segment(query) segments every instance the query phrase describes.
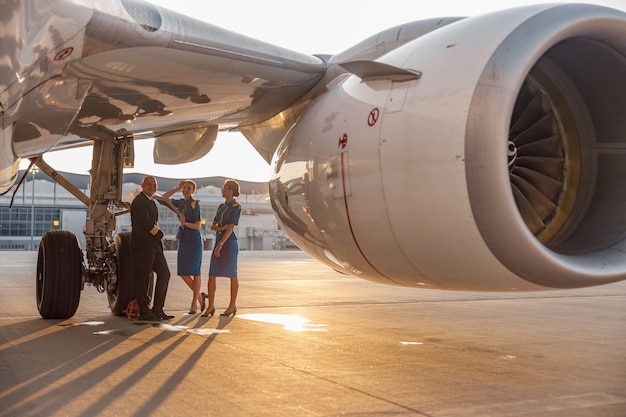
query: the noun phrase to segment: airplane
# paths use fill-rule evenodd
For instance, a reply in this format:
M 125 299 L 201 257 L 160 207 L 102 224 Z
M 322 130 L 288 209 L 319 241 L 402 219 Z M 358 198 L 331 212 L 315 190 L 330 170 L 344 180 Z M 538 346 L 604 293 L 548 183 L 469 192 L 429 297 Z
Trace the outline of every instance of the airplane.
M 60 0 L 44 2 L 9 0 L 1 1 L 0 99 L 2 126 L 0 165 L 0 193 L 8 193 L 16 184 L 19 161 L 26 158 L 89 206 L 84 252 L 73 233 L 58 229 L 43 235 L 37 257 L 36 300 L 42 318 L 67 318 L 74 315 L 85 283 L 106 292 L 113 314 L 121 314 L 131 297 L 131 260 L 127 233 L 115 233 L 115 218 L 129 211 L 121 196 L 123 170 L 133 165 L 135 140 L 155 137 L 154 162 L 173 165 L 196 160 L 210 151 L 219 131 L 240 131 L 273 168 L 269 196 L 281 228 L 304 251 L 337 271 L 373 281 L 412 288 L 476 291 L 528 291 L 574 288 L 605 284 L 626 279 L 626 12 L 589 4 L 549 4 L 524 6 L 471 17 L 447 17 L 420 20 L 384 30 L 336 55 L 307 55 L 268 44 L 139 0 Z M 45 153 L 93 143 L 90 195 L 85 195 L 42 159 Z

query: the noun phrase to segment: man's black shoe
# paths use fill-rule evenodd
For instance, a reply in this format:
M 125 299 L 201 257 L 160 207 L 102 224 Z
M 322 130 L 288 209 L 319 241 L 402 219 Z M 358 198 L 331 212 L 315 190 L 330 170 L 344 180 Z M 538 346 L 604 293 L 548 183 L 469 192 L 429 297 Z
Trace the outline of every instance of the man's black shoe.
M 157 315 L 155 315 L 152 311 L 148 310 L 148 311 L 141 314 L 137 317 L 138 320 L 149 321 L 161 321 L 161 317 Z
M 153 314 L 157 317 L 163 320 L 167 320 L 175 318 L 175 316 L 166 314 L 165 312 L 161 310 L 162 311 L 153 311 Z

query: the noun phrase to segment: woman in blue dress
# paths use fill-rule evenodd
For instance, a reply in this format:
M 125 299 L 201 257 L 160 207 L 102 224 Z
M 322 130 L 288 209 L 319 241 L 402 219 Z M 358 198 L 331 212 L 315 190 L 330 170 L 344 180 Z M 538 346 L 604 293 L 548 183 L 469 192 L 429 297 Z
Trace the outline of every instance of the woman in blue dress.
M 242 207 L 234 198 L 240 196 L 240 187 L 238 182 L 232 179 L 227 179 L 221 190 L 222 196 L 226 200 L 218 208 L 211 227 L 216 233 L 216 239 L 211 259 L 210 265 L 208 287 L 208 305 L 202 316 L 211 317 L 215 312 L 214 302 L 216 289 L 216 277 L 218 276 L 230 278 L 230 301 L 228 307 L 220 316 L 234 316 L 237 310 L 236 302 L 239 286 L 237 275 L 238 242 L 234 230 L 239 221 Z
M 177 268 L 177 273 L 191 289 L 193 294 L 190 310 L 188 314 L 195 314 L 197 311 L 197 301 L 200 305 L 200 309 L 204 311 L 207 294 L 201 292 L 202 240 L 200 232 L 201 222 L 201 216 L 199 200 L 194 200 L 192 196 L 196 193 L 196 183 L 192 180 L 182 180 L 177 187 L 163 194 L 163 198 L 168 198 L 172 203 L 180 212 L 179 219 L 181 223 L 176 237 L 179 241 L 178 245 Z M 178 199 L 171 199 L 171 196 L 180 190 L 184 198 Z

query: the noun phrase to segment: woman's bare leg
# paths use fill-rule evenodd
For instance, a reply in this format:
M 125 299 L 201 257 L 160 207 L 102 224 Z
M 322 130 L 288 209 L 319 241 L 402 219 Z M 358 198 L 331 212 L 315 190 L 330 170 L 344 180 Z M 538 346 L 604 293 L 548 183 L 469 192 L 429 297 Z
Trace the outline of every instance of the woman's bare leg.
M 208 304 L 204 313 L 205 314 L 211 313 L 212 312 L 214 308 L 214 304 L 216 289 L 216 277 L 214 276 L 209 276 L 208 281 Z
M 201 289 L 201 276 L 197 275 L 193 277 L 192 285 L 191 287 L 193 294 L 191 306 L 190 311 L 196 311 L 197 306 L 196 305 L 197 301 L 198 302 L 200 306 L 202 302 Z
M 223 314 L 232 314 L 236 309 L 236 301 L 238 293 L 239 285 L 238 279 L 236 278 L 230 278 L 230 302 L 228 307 Z

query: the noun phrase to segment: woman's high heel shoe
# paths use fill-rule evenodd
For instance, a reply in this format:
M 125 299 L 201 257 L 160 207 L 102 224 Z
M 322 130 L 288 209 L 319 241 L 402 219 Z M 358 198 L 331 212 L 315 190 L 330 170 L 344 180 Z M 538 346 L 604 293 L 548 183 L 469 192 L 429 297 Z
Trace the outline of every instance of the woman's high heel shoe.
M 215 307 L 214 306 L 211 310 L 211 311 L 206 312 L 201 315 L 201 317 L 212 317 L 214 315 L 215 311 Z
M 222 317 L 234 317 L 237 311 L 237 309 L 235 306 L 234 309 L 230 311 L 225 311 L 219 315 Z

